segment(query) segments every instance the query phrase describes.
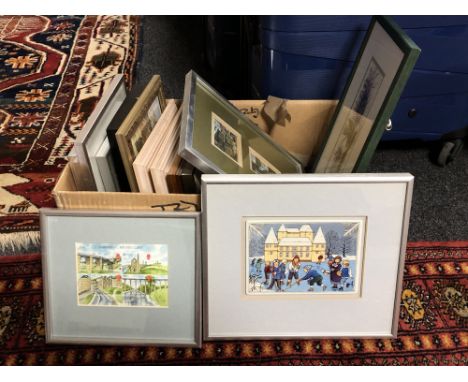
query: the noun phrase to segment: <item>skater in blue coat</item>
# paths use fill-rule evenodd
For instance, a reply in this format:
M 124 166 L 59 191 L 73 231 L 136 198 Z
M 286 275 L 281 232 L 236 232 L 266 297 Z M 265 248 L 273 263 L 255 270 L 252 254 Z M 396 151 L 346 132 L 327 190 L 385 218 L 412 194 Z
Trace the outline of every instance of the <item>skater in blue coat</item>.
M 327 288 L 324 284 L 322 287 L 323 281 L 323 274 L 328 272 L 322 268 L 321 264 L 324 256 L 320 255 L 317 260 L 316 264 L 305 266 L 304 270 L 306 273 L 299 281 L 303 280 L 308 282 L 309 286 L 309 292 L 314 290 L 313 286 L 316 284 L 324 290 Z

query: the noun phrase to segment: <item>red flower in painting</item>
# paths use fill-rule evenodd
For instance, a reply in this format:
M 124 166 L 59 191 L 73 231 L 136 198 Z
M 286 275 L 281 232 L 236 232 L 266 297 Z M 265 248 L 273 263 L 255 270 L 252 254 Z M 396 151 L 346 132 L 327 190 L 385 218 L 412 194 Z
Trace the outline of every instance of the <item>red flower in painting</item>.
M 153 279 L 152 275 L 146 275 L 145 279 L 150 283 L 151 283 Z
M 122 278 L 123 277 L 119 274 L 116 275 L 116 279 L 119 283 L 120 282 Z
M 151 258 L 151 254 L 148 253 L 147 256 L 147 260 L 150 260 Z

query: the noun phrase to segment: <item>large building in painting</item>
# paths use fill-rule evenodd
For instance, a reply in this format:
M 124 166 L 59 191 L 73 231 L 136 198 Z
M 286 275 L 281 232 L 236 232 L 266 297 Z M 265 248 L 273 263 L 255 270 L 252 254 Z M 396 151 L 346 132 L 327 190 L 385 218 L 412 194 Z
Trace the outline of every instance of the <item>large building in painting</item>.
M 265 261 L 283 260 L 290 261 L 297 255 L 303 261 L 316 261 L 321 254 L 325 259 L 326 245 L 326 241 L 320 226 L 315 234 L 310 225 L 303 225 L 299 228 L 286 228 L 284 224 L 278 230 L 276 235 L 274 229 L 271 228 L 265 241 L 265 247 L 264 251 Z

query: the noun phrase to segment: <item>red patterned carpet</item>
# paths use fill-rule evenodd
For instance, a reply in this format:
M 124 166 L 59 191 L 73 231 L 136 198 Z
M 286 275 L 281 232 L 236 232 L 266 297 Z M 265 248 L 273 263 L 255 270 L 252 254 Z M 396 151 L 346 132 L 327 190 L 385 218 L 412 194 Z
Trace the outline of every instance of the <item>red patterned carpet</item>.
M 205 343 L 201 349 L 120 346 L 113 347 L 46 345 L 44 339 L 44 325 L 42 283 L 37 211 L 40 207 L 54 205 L 50 193 L 76 135 L 83 125 L 113 74 L 123 72 L 131 85 L 138 35 L 138 19 L 121 16 L 114 17 L 0 17 L 0 320 L 0 365 L 63 365 L 166 364 L 337 365 L 468 365 L 467 304 L 468 242 L 428 243 L 414 243 L 408 245 L 398 339 L 371 339 L 222 342 Z
M 468 282 L 468 242 L 447 243 L 415 243 L 408 245 L 399 329 L 399 336 L 395 339 L 364 339 L 225 342 L 204 343 L 202 349 L 121 346 L 117 347 L 65 346 L 45 345 L 44 340 L 44 324 L 40 254 L 14 258 L 0 257 L 0 365 L 100 365 L 133 364 L 176 365 L 187 364 L 232 365 L 410 365 L 467 365 L 468 347 L 467 323 L 468 319 L 467 292 Z

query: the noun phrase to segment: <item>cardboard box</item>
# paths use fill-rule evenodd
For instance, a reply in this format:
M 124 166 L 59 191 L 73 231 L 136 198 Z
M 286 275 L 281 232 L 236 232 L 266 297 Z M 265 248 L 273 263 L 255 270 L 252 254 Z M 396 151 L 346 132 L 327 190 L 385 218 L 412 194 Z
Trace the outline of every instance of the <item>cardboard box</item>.
M 310 158 L 317 151 L 328 122 L 338 102 L 331 100 L 288 100 L 283 103 L 281 99 L 281 114 L 287 116 L 283 118 L 277 118 L 271 112 L 267 113 L 263 110 L 266 102 L 262 100 L 235 100 L 231 102 L 252 120 L 260 128 L 270 134 L 272 138 L 300 160 L 303 165 L 307 165 Z M 133 210 L 170 211 L 200 211 L 200 194 L 167 194 L 143 193 L 80 191 L 74 181 L 69 164 L 64 169 L 52 192 L 58 208 L 69 209 Z
M 67 164 L 64 169 L 52 192 L 58 208 L 69 209 L 90 209 L 113 210 L 132 210 L 167 211 L 200 211 L 200 195 L 196 194 L 166 194 L 144 193 L 82 191 L 78 190 L 74 181 L 69 164 Z

